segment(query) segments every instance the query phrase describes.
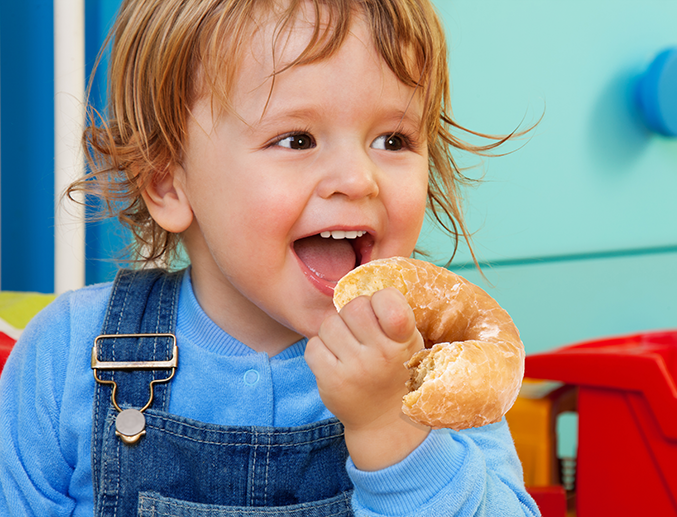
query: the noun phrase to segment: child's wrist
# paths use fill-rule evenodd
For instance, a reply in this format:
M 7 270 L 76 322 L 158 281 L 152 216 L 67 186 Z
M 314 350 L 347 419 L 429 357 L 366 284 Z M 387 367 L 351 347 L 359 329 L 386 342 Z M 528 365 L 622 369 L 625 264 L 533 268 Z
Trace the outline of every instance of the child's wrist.
M 390 422 L 384 422 L 380 425 L 358 428 L 352 428 L 346 425 L 345 432 L 346 445 L 355 467 L 364 471 L 374 471 L 383 469 L 402 461 L 424 441 L 430 432 L 430 428 L 413 422 L 401 412 L 398 417 Z

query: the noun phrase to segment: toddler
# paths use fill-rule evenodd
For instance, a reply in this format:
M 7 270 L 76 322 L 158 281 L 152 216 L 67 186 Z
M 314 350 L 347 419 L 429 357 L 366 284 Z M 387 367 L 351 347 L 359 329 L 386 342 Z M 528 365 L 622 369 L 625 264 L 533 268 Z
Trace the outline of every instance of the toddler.
M 445 41 L 434 8 L 425 0 L 126 0 L 112 32 L 107 120 L 90 124 L 83 142 L 94 172 L 70 188 L 101 196 L 134 233 L 141 262 L 171 266 L 181 245 L 191 265 L 174 273 L 148 267 L 120 272 L 113 284 L 95 285 L 61 296 L 31 322 L 16 346 L 0 381 L 0 511 L 1 515 L 72 516 L 414 516 L 535 515 L 539 512 L 523 487 L 521 468 L 505 422 L 461 432 L 431 429 L 412 423 L 399 410 L 408 374 L 402 363 L 423 346 L 410 309 L 399 292 L 390 289 L 352 301 L 337 315 L 332 303 L 333 286 L 348 270 L 376 258 L 412 255 L 428 207 L 455 237 L 466 236 L 455 186 L 462 180 L 450 155 L 455 149 L 477 150 L 452 136 Z

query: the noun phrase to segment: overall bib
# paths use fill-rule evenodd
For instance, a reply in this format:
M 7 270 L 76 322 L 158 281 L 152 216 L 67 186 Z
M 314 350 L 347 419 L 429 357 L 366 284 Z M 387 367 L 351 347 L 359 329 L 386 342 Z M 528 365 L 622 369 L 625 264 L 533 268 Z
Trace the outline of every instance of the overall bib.
M 345 469 L 347 457 L 342 425 L 335 418 L 300 427 L 224 426 L 199 422 L 168 413 L 171 379 L 177 366 L 178 352 L 173 334 L 176 326 L 178 295 L 182 273 L 168 274 L 157 270 L 121 271 L 114 284 L 102 331 L 93 348 L 92 365 L 97 381 L 93 412 L 92 459 L 95 516 L 267 517 L 334 517 L 353 516 L 350 505 L 352 485 Z M 133 424 L 123 423 L 128 414 Z M 129 425 L 135 428 L 130 437 Z

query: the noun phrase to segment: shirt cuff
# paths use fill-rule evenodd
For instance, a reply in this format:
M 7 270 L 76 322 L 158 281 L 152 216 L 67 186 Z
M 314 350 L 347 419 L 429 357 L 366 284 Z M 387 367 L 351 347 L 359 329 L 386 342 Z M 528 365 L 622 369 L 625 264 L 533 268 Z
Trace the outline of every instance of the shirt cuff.
M 450 430 L 446 429 L 431 430 L 425 441 L 406 458 L 400 462 L 381 470 L 368 472 L 357 469 L 349 457 L 347 464 L 347 471 L 355 487 L 355 495 L 361 506 L 377 514 L 392 515 L 405 515 L 413 513 L 444 489 L 464 463 L 464 458 L 467 453 L 464 446 L 455 440 Z

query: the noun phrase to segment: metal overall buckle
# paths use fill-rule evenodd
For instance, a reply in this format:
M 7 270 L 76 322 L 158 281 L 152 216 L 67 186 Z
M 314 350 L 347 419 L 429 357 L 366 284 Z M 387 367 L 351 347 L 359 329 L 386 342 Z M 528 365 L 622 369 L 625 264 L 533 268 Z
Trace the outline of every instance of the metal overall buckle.
M 145 433 L 145 417 L 143 413 L 152 403 L 154 395 L 153 389 L 155 384 L 168 382 L 173 378 L 178 364 L 178 349 L 175 335 L 170 333 L 151 333 L 147 334 L 124 334 L 100 335 L 95 338 L 91 356 L 91 367 L 96 381 L 101 384 L 113 385 L 111 400 L 118 413 L 116 420 L 116 434 L 125 444 L 135 444 Z M 98 356 L 98 342 L 103 339 L 124 338 L 152 338 L 156 337 L 172 338 L 173 342 L 172 351 L 172 358 L 166 361 L 99 361 Z M 121 409 L 116 400 L 117 384 L 114 380 L 100 379 L 97 373 L 98 370 L 140 370 L 160 369 L 171 370 L 171 374 L 165 379 L 151 380 L 149 387 L 150 393 L 148 401 L 141 409 Z

